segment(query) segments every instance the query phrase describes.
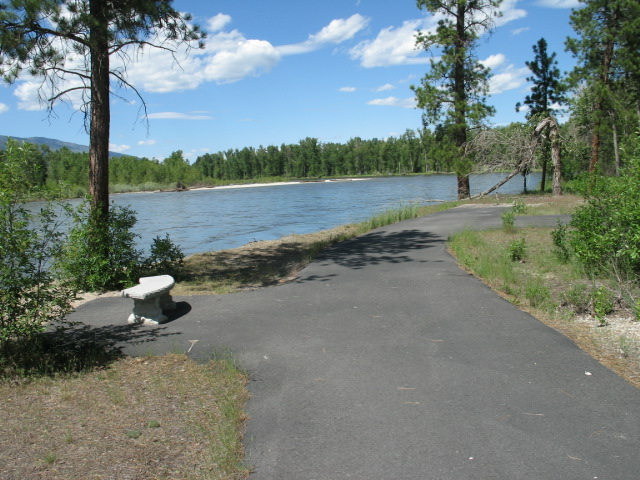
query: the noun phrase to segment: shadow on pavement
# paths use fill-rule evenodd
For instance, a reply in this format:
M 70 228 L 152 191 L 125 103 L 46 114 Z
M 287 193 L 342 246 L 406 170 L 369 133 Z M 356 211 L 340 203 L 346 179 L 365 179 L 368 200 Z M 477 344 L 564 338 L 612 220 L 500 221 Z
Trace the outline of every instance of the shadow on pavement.
M 361 236 L 328 249 L 318 256 L 317 261 L 321 264 L 335 263 L 349 268 L 360 269 L 368 265 L 377 265 L 383 263 L 402 263 L 416 260 L 407 255 L 412 251 L 424 249 L 445 243 L 445 238 L 432 233 L 414 229 L 391 233 L 383 231 L 372 232 Z

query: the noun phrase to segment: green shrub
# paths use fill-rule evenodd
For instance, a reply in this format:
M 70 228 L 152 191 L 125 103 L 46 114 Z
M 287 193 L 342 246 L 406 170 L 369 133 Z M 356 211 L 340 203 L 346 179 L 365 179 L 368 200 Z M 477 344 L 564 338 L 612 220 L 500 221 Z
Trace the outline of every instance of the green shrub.
M 524 200 L 520 198 L 519 198 L 515 200 L 514 201 L 512 210 L 515 215 L 522 215 L 526 213 L 527 208 L 526 204 Z
M 515 219 L 515 214 L 512 208 L 511 210 L 505 211 L 501 216 L 503 227 L 505 231 L 513 231 L 514 227 Z
M 567 263 L 571 257 L 571 250 L 568 235 L 568 227 L 559 220 L 558 220 L 556 228 L 550 233 L 555 247 L 554 252 L 559 261 L 563 263 Z
M 149 257 L 144 260 L 142 266 L 142 274 L 146 276 L 152 275 L 169 274 L 175 277 L 179 276 L 182 265 L 183 266 L 185 256 L 180 247 L 172 242 L 168 234 L 163 238 L 157 236 L 153 239 Z
M 508 247 L 509 258 L 513 261 L 519 261 L 523 260 L 526 254 L 526 241 L 524 237 L 519 240 L 510 243 Z
M 637 282 L 640 271 L 640 204 L 638 197 L 640 190 L 640 144 L 633 155 L 626 156 L 626 167 L 622 175 L 616 178 L 593 176 L 588 185 L 585 195 L 587 202 L 584 206 L 578 208 L 572 217 L 571 225 L 573 229 L 570 243 L 578 260 L 590 275 L 615 273 L 619 276 L 623 275 Z
M 92 220 L 89 203 L 85 202 L 71 213 L 74 221 L 68 240 L 58 256 L 56 266 L 63 276 L 79 290 L 92 291 L 118 290 L 136 283 L 140 277 L 162 273 L 176 275 L 185 258 L 181 249 L 171 241 L 168 234 L 164 238 L 154 237 L 149 256 L 145 257 L 144 252 L 136 248 L 137 235 L 132 231 L 137 221 L 134 211 L 127 207 L 111 205 L 107 224 L 100 224 Z
M 595 319 L 598 321 L 600 325 L 606 325 L 606 315 L 610 314 L 614 309 L 614 295 L 610 290 L 603 286 L 601 286 L 593 291 L 593 310 Z
M 51 258 L 60 248 L 63 239 L 54 205 L 48 202 L 43 204 L 36 213 L 24 204 L 27 200 L 39 194 L 33 181 L 31 160 L 33 145 L 21 146 L 10 140 L 4 152 L 0 152 L 0 230 L 2 237 L 0 245 L 0 347 L 7 342 L 27 339 L 44 330 L 50 324 L 62 324 L 65 315 L 72 310 L 71 302 L 75 297 L 75 289 L 56 278 L 50 267 Z
M 68 241 L 58 257 L 56 265 L 60 272 L 79 289 L 89 291 L 117 290 L 135 283 L 139 274 L 142 252 L 136 249 L 135 244 L 136 235 L 131 231 L 136 221 L 133 210 L 111 204 L 107 225 L 92 221 L 89 203 L 85 201 L 72 214 L 74 225 L 70 232 Z

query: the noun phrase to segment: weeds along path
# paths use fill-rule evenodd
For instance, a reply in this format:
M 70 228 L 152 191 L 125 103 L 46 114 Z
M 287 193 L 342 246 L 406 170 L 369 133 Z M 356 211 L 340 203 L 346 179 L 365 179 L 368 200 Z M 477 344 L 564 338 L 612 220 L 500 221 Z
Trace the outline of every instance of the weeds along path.
M 251 376 L 248 430 L 245 437 L 248 464 L 254 469 L 251 479 L 481 479 L 584 478 L 635 479 L 639 468 L 640 391 L 594 360 L 560 334 L 505 301 L 478 280 L 461 270 L 446 250 L 446 238 L 459 229 L 500 227 L 502 207 L 459 208 L 387 226 L 327 249 L 290 284 L 230 295 L 179 297 L 178 319 L 158 328 L 130 327 L 138 341 L 119 340 L 128 354 L 160 353 L 179 350 L 201 360 L 223 349 L 231 352 Z M 72 319 L 88 323 L 103 334 L 122 328 L 131 307 L 124 299 L 103 298 L 79 307 Z M 555 225 L 557 217 L 525 217 L 517 221 Z

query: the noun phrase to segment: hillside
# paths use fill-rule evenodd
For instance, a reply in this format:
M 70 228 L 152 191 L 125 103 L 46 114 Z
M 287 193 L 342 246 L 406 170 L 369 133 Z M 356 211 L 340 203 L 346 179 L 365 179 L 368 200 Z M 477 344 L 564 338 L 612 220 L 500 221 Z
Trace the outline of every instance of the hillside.
M 18 141 L 22 141 L 37 145 L 46 145 L 52 150 L 58 150 L 65 147 L 73 152 L 80 153 L 89 152 L 89 147 L 84 145 L 43 137 L 30 137 L 26 138 L 14 137 L 9 137 L 4 135 L 0 135 L 0 150 L 5 148 L 8 138 L 11 138 Z M 110 157 L 121 157 L 126 155 L 120 153 L 110 152 Z

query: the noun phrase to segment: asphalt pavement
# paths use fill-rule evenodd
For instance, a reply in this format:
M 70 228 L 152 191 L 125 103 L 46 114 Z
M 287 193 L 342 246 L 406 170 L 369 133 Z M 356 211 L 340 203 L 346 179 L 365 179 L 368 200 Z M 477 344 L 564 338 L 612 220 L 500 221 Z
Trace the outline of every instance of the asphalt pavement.
M 575 346 L 571 341 L 501 298 L 478 280 L 461 270 L 446 250 L 445 240 L 452 232 L 466 228 L 500 227 L 502 207 L 459 208 L 391 225 L 328 248 L 290 284 L 236 294 L 174 297 L 179 306 L 170 323 L 156 327 L 126 325 L 133 301 L 122 298 L 102 298 L 80 306 L 70 319 L 86 323 L 91 333 L 110 337 L 131 355 L 184 351 L 197 360 L 209 358 L 213 352 L 229 351 L 250 374 L 249 420 L 245 440 L 248 464 L 254 469 L 251 480 L 361 480 L 572 479 L 640 480 L 640 391 Z M 518 217 L 517 224 L 555 224 L 558 217 Z

